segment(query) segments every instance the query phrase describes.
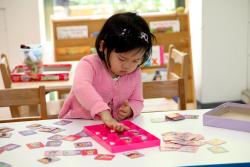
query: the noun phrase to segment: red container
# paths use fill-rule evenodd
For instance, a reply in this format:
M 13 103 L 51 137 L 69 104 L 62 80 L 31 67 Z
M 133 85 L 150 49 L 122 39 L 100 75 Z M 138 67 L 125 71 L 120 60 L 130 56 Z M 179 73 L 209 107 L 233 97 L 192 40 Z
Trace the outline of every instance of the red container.
M 27 69 L 27 66 L 23 65 L 19 65 L 14 68 L 11 73 L 11 80 L 14 82 L 22 82 L 41 81 L 62 81 L 69 80 L 69 75 L 71 68 L 72 65 L 70 64 L 43 64 L 42 67 L 42 73 L 36 74 L 28 74 L 24 71 Z

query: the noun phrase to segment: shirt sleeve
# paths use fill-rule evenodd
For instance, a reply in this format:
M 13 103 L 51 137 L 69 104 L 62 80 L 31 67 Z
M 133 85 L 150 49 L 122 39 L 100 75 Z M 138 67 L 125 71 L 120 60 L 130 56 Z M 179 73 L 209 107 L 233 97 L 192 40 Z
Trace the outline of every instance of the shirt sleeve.
M 109 106 L 104 102 L 102 97 L 101 97 L 93 86 L 92 81 L 93 83 L 93 77 L 95 74 L 95 72 L 92 64 L 86 60 L 82 59 L 79 63 L 77 67 L 76 66 L 75 77 L 73 83 L 72 89 L 74 94 L 76 98 L 83 108 L 84 108 L 89 111 L 93 119 L 95 118 L 96 114 L 97 114 L 105 110 L 110 110 Z
M 143 108 L 144 107 L 143 102 L 144 101 L 143 98 L 142 82 L 141 77 L 141 72 L 142 71 L 138 70 L 135 77 L 136 85 L 135 83 L 135 88 L 132 94 L 128 100 L 129 102 L 129 104 L 133 112 L 133 118 L 137 117 L 139 115 Z

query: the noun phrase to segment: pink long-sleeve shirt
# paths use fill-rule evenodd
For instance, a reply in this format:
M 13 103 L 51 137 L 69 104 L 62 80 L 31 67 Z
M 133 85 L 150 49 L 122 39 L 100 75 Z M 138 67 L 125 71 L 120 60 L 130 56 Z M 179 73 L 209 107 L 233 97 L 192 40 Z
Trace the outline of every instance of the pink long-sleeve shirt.
M 113 79 L 107 69 L 105 65 L 100 58 L 96 55 L 90 55 L 82 58 L 77 66 L 75 73 L 75 77 L 73 83 L 73 85 L 68 97 L 67 97 L 61 110 L 59 114 L 59 118 L 75 118 L 92 119 L 96 118 L 97 114 L 105 110 L 109 110 L 114 118 L 117 118 L 117 113 L 118 109 L 124 102 L 124 101 L 128 100 L 129 104 L 133 111 L 133 117 L 138 116 L 143 107 L 143 97 L 142 90 L 141 73 L 140 68 L 131 73 L 120 77 L 118 80 Z

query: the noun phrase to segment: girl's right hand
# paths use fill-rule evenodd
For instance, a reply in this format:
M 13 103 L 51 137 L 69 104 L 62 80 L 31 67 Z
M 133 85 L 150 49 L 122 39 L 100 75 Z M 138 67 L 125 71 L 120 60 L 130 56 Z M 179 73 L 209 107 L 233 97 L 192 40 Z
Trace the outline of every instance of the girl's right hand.
M 113 118 L 112 117 L 109 111 L 104 111 L 98 114 L 101 118 L 105 125 L 112 129 L 116 131 L 121 132 L 125 130 L 127 130 L 130 128 L 128 127 L 127 126 L 123 124 L 118 122 Z

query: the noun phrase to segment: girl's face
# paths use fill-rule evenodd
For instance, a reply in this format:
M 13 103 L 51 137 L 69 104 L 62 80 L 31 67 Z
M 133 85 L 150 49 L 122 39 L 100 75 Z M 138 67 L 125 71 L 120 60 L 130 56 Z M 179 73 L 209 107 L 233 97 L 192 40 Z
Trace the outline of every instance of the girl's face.
M 143 59 L 143 56 L 145 52 L 146 51 L 140 48 L 138 48 L 127 52 L 119 53 L 118 53 L 114 51 L 111 52 L 109 62 L 110 60 L 110 71 L 111 71 L 113 76 L 112 77 L 122 76 L 130 73 L 134 71 L 141 63 Z

